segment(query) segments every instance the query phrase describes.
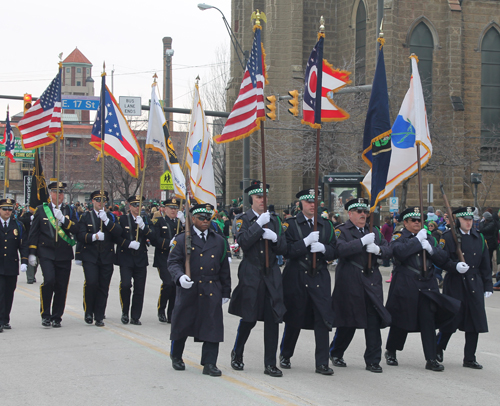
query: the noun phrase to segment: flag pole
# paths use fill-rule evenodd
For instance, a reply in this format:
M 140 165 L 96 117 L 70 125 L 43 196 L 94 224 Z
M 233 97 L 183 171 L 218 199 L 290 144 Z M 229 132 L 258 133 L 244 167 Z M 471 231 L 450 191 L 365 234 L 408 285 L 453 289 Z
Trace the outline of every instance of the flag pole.
M 261 144 L 262 166 L 262 179 L 263 185 L 262 189 L 263 191 L 263 195 L 264 211 L 267 211 L 268 206 L 267 205 L 267 188 L 266 177 L 265 154 L 265 136 L 264 123 L 262 120 L 261 125 Z M 265 241 L 265 271 L 267 275 L 269 272 L 269 257 L 268 253 L 269 251 L 269 246 L 267 238 Z
M 10 135 L 11 134 L 7 134 L 7 125 L 6 123 L 5 132 L 6 132 L 5 137 L 5 147 L 6 145 L 5 152 L 5 157 L 4 161 L 5 163 L 4 170 L 5 168 L 4 181 L 3 198 L 5 199 L 8 191 L 9 183 L 9 162 L 10 160 L 8 156 L 7 158 L 7 145 L 8 141 L 7 139 Z M 9 113 L 9 104 L 7 107 L 7 117 Z
M 141 215 L 142 205 L 143 192 L 144 188 L 145 175 L 147 164 L 148 149 L 147 147 L 144 156 L 144 164 L 143 168 L 141 184 L 140 189 L 139 210 L 139 216 Z M 136 241 L 139 241 L 139 227 L 137 227 L 136 232 Z
M 59 205 L 59 193 L 60 171 L 60 140 L 63 134 L 63 123 L 62 112 L 61 115 L 61 131 L 57 137 L 56 135 L 57 151 L 57 168 L 56 191 L 56 202 L 55 207 L 57 208 Z M 56 220 L 55 239 L 56 244 L 58 241 L 59 222 L 57 221 Z M 59 65 L 59 69 L 61 72 L 62 68 L 62 63 L 60 60 Z M 62 207 L 62 202 L 61 204 L 61 209 Z
M 105 160 L 104 147 L 105 141 L 104 143 L 105 131 L 105 94 L 104 90 L 106 73 L 105 70 L 105 62 L 103 62 L 103 72 L 101 75 L 103 78 L 103 89 L 101 89 L 101 101 L 100 99 L 101 107 L 100 113 L 101 115 L 100 119 L 101 121 L 101 161 L 102 159 L 101 168 L 101 187 L 100 191 L 101 199 L 101 207 L 103 207 L 104 195 L 104 182 Z M 100 225 L 101 233 L 103 230 L 103 222 L 101 219 Z
M 419 195 L 419 201 L 421 220 L 421 224 L 423 230 L 424 227 L 424 217 L 423 204 L 422 181 L 421 169 L 420 150 L 420 144 L 418 141 L 416 145 L 417 159 L 418 173 Z M 427 253 L 425 249 L 423 249 L 422 254 L 422 258 L 423 276 L 427 278 L 427 270 L 426 255 Z

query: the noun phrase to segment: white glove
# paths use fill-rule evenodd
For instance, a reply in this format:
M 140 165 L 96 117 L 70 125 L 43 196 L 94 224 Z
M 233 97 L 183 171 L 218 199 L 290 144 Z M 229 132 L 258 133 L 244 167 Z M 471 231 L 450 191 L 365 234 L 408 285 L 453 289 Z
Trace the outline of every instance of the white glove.
M 321 253 L 325 253 L 326 251 L 325 245 L 319 242 L 313 242 L 311 245 L 311 253 L 315 253 L 317 252 Z
M 484 292 L 484 296 L 485 298 L 489 298 L 493 293 L 494 292 Z
M 269 211 L 266 211 L 266 212 L 260 215 L 256 222 L 262 227 L 266 224 L 270 222 L 270 215 Z
M 313 243 L 319 241 L 319 231 L 313 231 L 307 236 L 303 239 L 304 242 L 307 248 L 309 246 Z
M 460 273 L 463 274 L 467 272 L 469 268 L 469 266 L 464 262 L 458 262 L 456 266 L 456 270 Z
M 36 266 L 37 264 L 37 260 L 35 255 L 29 255 L 28 260 L 29 264 L 32 266 Z
M 372 232 L 365 235 L 361 238 L 361 243 L 362 241 L 363 246 L 374 243 L 375 238 L 375 234 Z
M 138 216 L 135 220 L 136 223 L 141 230 L 144 229 L 145 225 L 143 220 L 141 216 Z
M 170 248 L 173 244 L 175 240 L 175 237 L 173 237 L 170 242 L 169 244 Z
M 102 208 L 99 212 L 99 217 L 103 222 L 106 226 L 108 224 L 109 220 L 106 213 Z
M 100 231 L 97 232 L 97 233 L 92 236 L 92 240 L 94 241 L 98 240 L 100 241 L 104 241 L 105 237 L 104 233 Z
M 138 250 L 140 247 L 140 242 L 136 241 L 131 241 L 128 247 L 129 249 Z
M 30 226 L 34 218 L 34 215 L 31 215 L 30 220 Z
M 190 289 L 192 286 L 194 282 L 186 275 L 182 275 L 179 279 L 179 282 L 182 288 L 186 289 Z
M 273 231 L 269 229 L 265 228 L 264 231 L 262 238 L 267 240 L 271 240 L 273 242 L 277 242 L 278 238 L 277 234 Z
M 75 260 L 75 265 L 83 266 L 82 265 L 82 261 L 80 260 Z
M 366 247 L 366 251 L 369 253 L 376 254 L 374 255 L 379 255 L 381 251 L 379 246 L 374 243 L 369 243 Z
M 177 217 L 181 222 L 184 226 L 185 222 L 185 216 L 183 212 L 182 211 L 178 211 L 177 213 Z
M 25 264 L 21 264 L 20 269 L 21 272 L 26 272 L 27 270 L 27 265 Z
M 422 248 L 425 249 L 431 256 L 433 253 L 433 247 L 432 247 L 427 239 L 421 241 Z
M 229 298 L 222 298 L 222 305 L 223 305 L 229 301 Z
M 61 210 L 54 208 L 54 214 L 55 218 L 61 222 L 62 223 L 64 223 L 64 216 Z
M 230 257 L 228 257 L 228 263 L 231 264 L 232 262 L 232 258 Z
M 421 242 L 427 239 L 427 230 L 423 228 L 417 233 L 416 238 Z

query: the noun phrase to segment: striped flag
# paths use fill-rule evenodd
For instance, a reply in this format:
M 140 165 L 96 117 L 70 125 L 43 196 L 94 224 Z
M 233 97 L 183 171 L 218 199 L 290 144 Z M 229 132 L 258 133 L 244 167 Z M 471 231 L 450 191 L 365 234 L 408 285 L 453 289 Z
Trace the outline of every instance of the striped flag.
M 225 143 L 245 138 L 260 128 L 260 122 L 265 120 L 264 90 L 265 82 L 265 67 L 263 55 L 263 46 L 261 42 L 261 29 L 258 25 L 255 30 L 254 38 L 251 53 L 246 68 L 238 97 L 228 118 L 221 135 L 219 135 L 214 138 L 217 143 Z
M 101 97 L 91 135 L 91 140 L 90 145 L 100 151 L 104 141 L 104 152 L 106 156 L 111 156 L 120 162 L 123 168 L 132 176 L 137 178 L 140 170 L 143 166 L 143 155 L 136 138 L 114 97 L 105 84 L 105 73 L 102 77 Z
M 54 143 L 57 139 L 56 136 L 62 135 L 61 108 L 61 78 L 62 66 L 60 66 L 58 73 L 49 86 L 35 103 L 18 123 L 18 127 L 20 131 L 23 149 L 30 149 L 37 148 Z
M 12 153 L 13 148 L 14 150 L 15 142 L 15 136 L 10 123 L 9 115 L 9 111 L 7 111 L 6 123 L 4 135 L 2 141 L 0 141 L 1 144 L 5 145 L 5 156 L 9 158 L 10 162 L 15 163 L 14 157 Z

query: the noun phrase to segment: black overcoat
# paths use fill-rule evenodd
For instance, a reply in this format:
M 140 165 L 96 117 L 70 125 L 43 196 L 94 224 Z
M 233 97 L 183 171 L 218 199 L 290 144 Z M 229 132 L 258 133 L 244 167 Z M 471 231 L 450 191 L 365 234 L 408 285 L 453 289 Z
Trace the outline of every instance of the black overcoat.
M 122 230 L 121 235 L 117 237 L 116 256 L 116 265 L 124 265 L 129 266 L 144 267 L 148 265 L 147 240 L 153 241 L 155 237 L 148 224 L 148 219 L 144 216 L 142 216 L 145 226 L 143 230 L 139 229 L 139 238 L 140 246 L 138 250 L 135 250 L 128 248 L 131 241 L 136 241 L 136 235 L 137 225 L 132 215 L 129 213 L 118 218 L 118 224 Z
M 180 222 L 178 219 L 173 220 L 166 216 L 164 217 L 159 217 L 151 219 L 152 226 L 155 236 L 153 243 L 155 247 L 154 259 L 153 266 L 159 268 L 166 269 L 167 265 L 167 262 L 170 250 L 170 242 L 177 234 L 178 228 L 180 234 L 184 229 Z
M 20 265 L 18 251 L 21 255 L 21 263 L 28 265 L 28 235 L 22 222 L 19 221 L 11 217 L 6 231 L 3 226 L 4 219 L 0 225 L 0 237 L 1 241 L 0 250 L 0 275 L 9 276 L 14 276 L 19 274 L 19 269 Z
M 386 328 L 391 322 L 391 316 L 384 306 L 383 295 L 382 278 L 377 261 L 377 256 L 372 255 L 371 269 L 368 269 L 368 254 L 361 241 L 363 235 L 352 222 L 349 220 L 336 228 L 338 261 L 335 274 L 335 284 L 333 294 L 333 307 L 335 314 L 335 327 L 354 327 L 364 329 L 368 328 L 366 305 L 366 296 L 370 299 L 381 319 L 381 326 Z M 383 236 L 378 229 L 374 229 L 375 239 L 375 244 L 380 247 L 382 258 L 391 258 L 392 250 Z M 363 230 L 365 234 L 369 233 L 369 229 L 366 225 Z

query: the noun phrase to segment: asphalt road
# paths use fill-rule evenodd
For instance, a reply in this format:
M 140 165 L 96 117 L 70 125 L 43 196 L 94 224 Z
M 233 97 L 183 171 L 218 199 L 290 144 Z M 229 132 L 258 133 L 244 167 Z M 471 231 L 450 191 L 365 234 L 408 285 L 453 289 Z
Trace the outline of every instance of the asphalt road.
M 12 329 L 0 334 L 0 406 L 19 405 L 191 405 L 200 404 L 225 405 L 323 405 L 327 403 L 357 405 L 406 405 L 428 404 L 451 405 L 499 405 L 496 389 L 500 375 L 500 325 L 500 294 L 496 293 L 486 301 L 490 333 L 480 335 L 477 357 L 484 370 L 473 370 L 462 367 L 464 333 L 454 335 L 445 354 L 445 372 L 433 372 L 424 369 L 425 364 L 419 334 L 410 334 L 404 352 L 398 353 L 399 367 L 389 367 L 382 361 L 383 374 L 373 374 L 364 369 L 364 334 L 359 329 L 344 357 L 348 368 L 334 368 L 334 376 L 323 376 L 314 373 L 314 340 L 312 331 L 303 331 L 292 359 L 292 369 L 284 371 L 283 378 L 273 378 L 263 374 L 263 331 L 261 322 L 253 330 L 245 350 L 245 371 L 233 371 L 230 366 L 230 355 L 239 319 L 229 314 L 225 304 L 225 342 L 221 344 L 218 365 L 223 374 L 219 379 L 203 375 L 200 364 L 201 344 L 188 339 L 184 356 L 186 371 L 173 371 L 169 357 L 169 342 L 170 325 L 159 322 L 156 315 L 156 305 L 160 282 L 156 269 L 149 266 L 142 326 L 122 325 L 118 293 L 119 271 L 117 266 L 112 280 L 104 329 L 84 324 L 82 305 L 83 270 L 80 266 L 73 265 L 65 313 L 61 329 L 41 327 L 39 311 L 39 288 L 42 276 L 39 271 L 36 284 L 28 285 L 24 273 L 19 278 L 11 319 Z M 237 281 L 238 259 L 232 264 L 233 288 Z M 384 278 L 389 276 L 390 268 L 382 268 Z M 384 346 L 388 329 L 383 331 Z

